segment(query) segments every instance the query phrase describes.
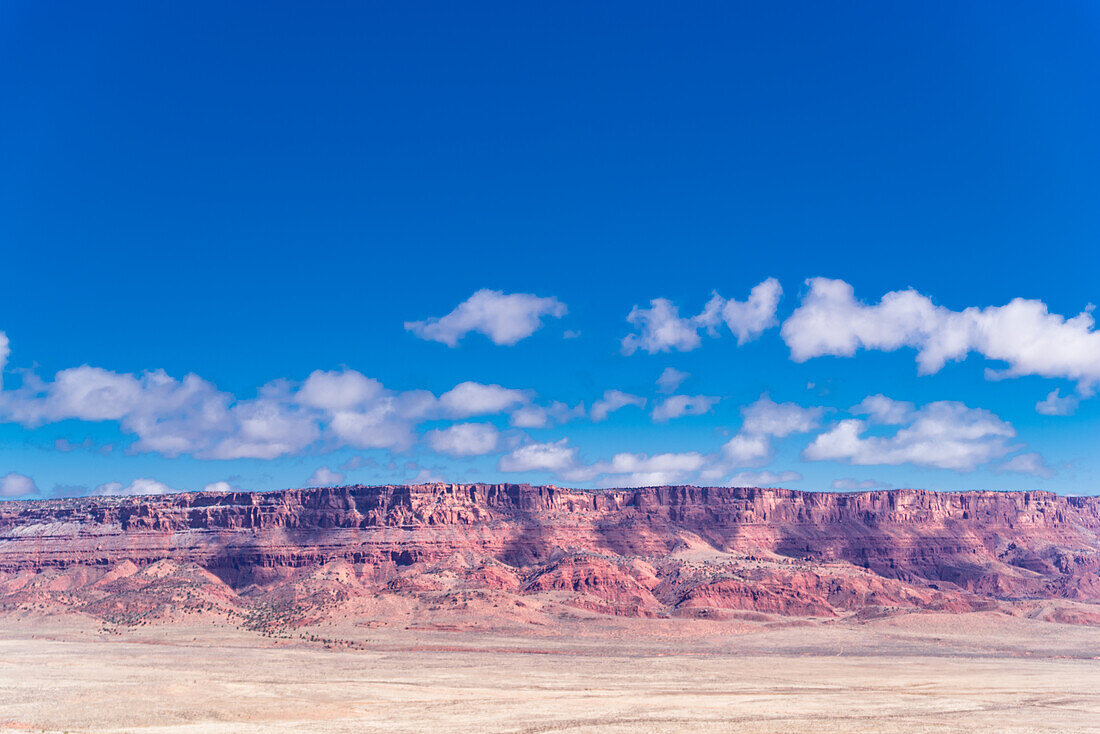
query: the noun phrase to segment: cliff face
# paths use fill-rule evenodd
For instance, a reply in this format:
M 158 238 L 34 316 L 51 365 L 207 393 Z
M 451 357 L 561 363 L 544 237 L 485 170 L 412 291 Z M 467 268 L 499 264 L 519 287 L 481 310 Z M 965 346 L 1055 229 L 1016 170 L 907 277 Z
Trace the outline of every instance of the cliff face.
M 760 604 L 778 613 L 858 607 L 875 584 L 880 598 L 896 600 L 945 593 L 968 599 L 1066 598 L 1100 601 L 1100 498 L 1061 497 L 1048 492 L 938 492 L 907 490 L 852 493 L 813 493 L 779 489 L 675 487 L 586 491 L 545 486 L 428 484 L 415 486 L 347 487 L 266 492 L 207 493 L 0 503 L 0 575 L 14 576 L 77 568 L 108 570 L 125 563 L 139 569 L 164 560 L 201 568 L 235 589 L 272 583 L 296 571 L 344 562 L 389 584 L 401 571 L 444 566 L 457 557 L 486 571 L 480 582 L 535 591 L 568 590 L 590 599 L 646 614 L 758 597 Z M 713 582 L 687 572 L 684 559 L 691 554 L 708 562 Z M 861 580 L 854 592 L 832 577 L 845 574 Z M 813 578 L 788 575 L 792 563 L 803 564 Z
M 38 501 L 0 502 L 0 535 L 6 540 L 49 525 L 75 524 L 89 534 L 113 528 L 127 533 L 208 531 L 369 529 L 386 527 L 469 526 L 498 521 L 534 522 L 544 519 L 579 522 L 617 519 L 681 525 L 690 529 L 723 532 L 746 525 L 805 526 L 860 524 L 870 527 L 894 525 L 914 528 L 958 522 L 974 529 L 989 527 L 1035 527 L 1057 532 L 1066 528 L 1100 530 L 1100 498 L 1063 497 L 1047 492 L 937 492 L 922 490 L 896 490 L 850 493 L 818 493 L 779 489 L 676 486 L 592 491 L 506 484 L 368 486 L 286 490 L 273 492 L 187 493 L 130 497 L 102 497 Z

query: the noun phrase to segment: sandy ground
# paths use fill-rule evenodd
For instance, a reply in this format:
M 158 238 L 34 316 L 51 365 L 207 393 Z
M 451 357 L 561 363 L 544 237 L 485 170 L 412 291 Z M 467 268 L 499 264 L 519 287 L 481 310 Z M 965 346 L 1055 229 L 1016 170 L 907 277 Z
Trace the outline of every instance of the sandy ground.
M 1100 732 L 1100 633 L 1099 629 L 978 615 L 913 615 L 896 619 L 800 627 L 707 624 L 595 629 L 590 625 L 533 636 L 330 626 L 304 633 L 353 642 L 328 645 L 295 637 L 278 641 L 227 626 L 182 624 L 111 630 L 89 620 L 52 618 L 0 620 L 0 731 L 189 732 L 472 732 L 670 732 L 674 731 L 813 732 Z

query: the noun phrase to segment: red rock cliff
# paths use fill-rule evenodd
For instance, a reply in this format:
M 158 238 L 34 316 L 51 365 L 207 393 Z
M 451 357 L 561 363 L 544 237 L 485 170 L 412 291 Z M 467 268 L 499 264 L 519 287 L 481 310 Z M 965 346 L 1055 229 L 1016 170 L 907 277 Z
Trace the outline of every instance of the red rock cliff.
M 996 597 L 1047 596 L 1094 598 L 1100 593 L 1100 498 L 1061 497 L 1047 492 L 942 492 L 898 490 L 840 494 L 752 488 L 663 487 L 590 491 L 511 484 L 432 484 L 411 486 L 349 487 L 262 492 L 196 493 L 125 498 L 90 498 L 0 503 L 0 570 L 7 573 L 82 565 L 110 567 L 127 560 L 141 566 L 163 559 L 199 564 L 237 587 L 264 578 L 274 570 L 338 562 L 406 565 L 470 553 L 521 568 L 539 566 L 565 553 L 658 559 L 697 541 L 719 552 L 769 554 L 818 562 L 845 561 L 885 578 L 925 584 L 942 583 Z

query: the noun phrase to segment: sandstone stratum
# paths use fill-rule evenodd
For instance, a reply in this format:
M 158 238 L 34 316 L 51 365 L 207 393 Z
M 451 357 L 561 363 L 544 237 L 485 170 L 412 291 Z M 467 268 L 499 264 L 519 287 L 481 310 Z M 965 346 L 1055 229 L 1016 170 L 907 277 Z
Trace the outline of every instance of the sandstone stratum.
M 138 497 L 100 497 L 0 503 L 0 614 L 85 614 L 116 626 L 217 618 L 266 632 L 294 630 L 326 619 L 358 620 L 363 626 L 399 624 L 441 629 L 546 628 L 563 619 L 656 618 L 687 623 L 697 619 L 767 622 L 857 620 L 920 612 L 990 612 L 1072 624 L 1100 624 L 1100 499 L 1039 492 L 939 492 L 916 490 L 822 493 L 778 489 L 677 486 L 597 490 L 522 485 L 439 483 L 409 486 L 356 486 L 257 492 L 200 492 Z

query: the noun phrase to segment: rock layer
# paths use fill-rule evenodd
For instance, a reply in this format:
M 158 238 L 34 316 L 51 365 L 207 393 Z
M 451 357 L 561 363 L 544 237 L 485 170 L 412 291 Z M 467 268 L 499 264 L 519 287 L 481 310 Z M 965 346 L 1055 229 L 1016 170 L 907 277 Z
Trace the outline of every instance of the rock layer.
M 1047 492 L 941 492 L 902 490 L 849 493 L 816 493 L 777 489 L 676 486 L 592 491 L 512 484 L 430 485 L 322 488 L 266 492 L 196 493 L 120 498 L 107 497 L 0 503 L 0 595 L 24 595 L 45 577 L 78 590 L 104 581 L 100 577 L 124 567 L 128 577 L 161 563 L 225 586 L 218 594 L 269 594 L 281 584 L 342 563 L 352 570 L 314 582 L 336 596 L 379 591 L 416 596 L 461 587 L 494 589 L 516 595 L 550 595 L 598 612 L 639 616 L 715 614 L 715 610 L 749 610 L 772 614 L 830 616 L 875 608 L 912 607 L 960 611 L 989 603 L 1038 598 L 1100 602 L 1100 498 L 1063 497 Z

